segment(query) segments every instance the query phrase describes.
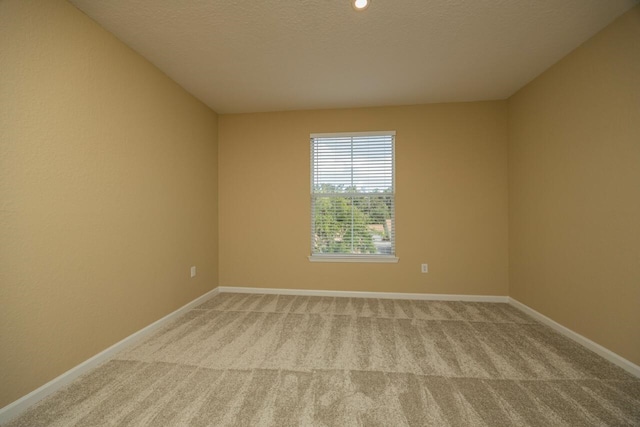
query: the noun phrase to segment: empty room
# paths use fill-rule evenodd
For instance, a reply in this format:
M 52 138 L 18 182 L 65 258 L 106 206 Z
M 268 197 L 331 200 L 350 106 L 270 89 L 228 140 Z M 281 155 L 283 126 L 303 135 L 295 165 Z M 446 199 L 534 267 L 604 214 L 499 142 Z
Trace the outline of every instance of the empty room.
M 231 0 L 0 0 L 0 426 L 640 426 L 640 0 L 406 0 L 268 0 L 250 3 Z

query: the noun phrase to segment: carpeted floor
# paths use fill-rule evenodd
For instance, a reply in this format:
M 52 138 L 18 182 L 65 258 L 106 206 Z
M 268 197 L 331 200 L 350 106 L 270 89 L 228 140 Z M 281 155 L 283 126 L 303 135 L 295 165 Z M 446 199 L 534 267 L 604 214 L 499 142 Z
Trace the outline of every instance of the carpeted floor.
M 44 401 L 8 425 L 15 426 L 303 426 L 613 426 L 640 425 L 640 380 L 506 304 L 235 294 L 219 294 L 139 344 L 123 352 Z

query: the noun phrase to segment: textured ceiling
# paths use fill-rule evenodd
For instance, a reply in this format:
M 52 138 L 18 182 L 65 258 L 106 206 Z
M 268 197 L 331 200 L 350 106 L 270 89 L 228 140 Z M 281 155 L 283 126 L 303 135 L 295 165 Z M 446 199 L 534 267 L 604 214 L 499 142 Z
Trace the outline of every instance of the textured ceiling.
M 219 113 L 227 113 L 390 105 L 505 99 L 638 2 L 631 0 L 374 0 L 365 12 L 354 12 L 348 0 L 259 0 L 255 2 L 232 0 L 70 0 L 80 9 L 154 64 L 186 89 Z

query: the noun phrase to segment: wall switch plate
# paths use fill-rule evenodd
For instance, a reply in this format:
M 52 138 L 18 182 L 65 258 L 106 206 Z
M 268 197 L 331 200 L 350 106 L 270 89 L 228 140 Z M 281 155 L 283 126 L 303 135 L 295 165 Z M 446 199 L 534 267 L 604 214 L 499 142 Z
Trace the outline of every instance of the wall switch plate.
M 192 278 L 196 276 L 196 266 L 192 266 L 190 270 L 190 277 Z
M 421 267 L 421 272 L 424 273 L 428 273 L 428 264 L 422 264 Z

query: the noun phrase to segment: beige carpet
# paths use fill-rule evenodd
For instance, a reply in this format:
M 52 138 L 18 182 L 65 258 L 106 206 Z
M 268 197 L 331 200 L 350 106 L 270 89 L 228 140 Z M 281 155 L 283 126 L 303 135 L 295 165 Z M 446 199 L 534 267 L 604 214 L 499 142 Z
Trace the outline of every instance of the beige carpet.
M 241 426 L 562 426 L 640 425 L 640 380 L 505 304 L 232 294 L 220 294 L 144 341 L 117 356 L 44 401 L 14 421 L 9 426 Z

